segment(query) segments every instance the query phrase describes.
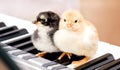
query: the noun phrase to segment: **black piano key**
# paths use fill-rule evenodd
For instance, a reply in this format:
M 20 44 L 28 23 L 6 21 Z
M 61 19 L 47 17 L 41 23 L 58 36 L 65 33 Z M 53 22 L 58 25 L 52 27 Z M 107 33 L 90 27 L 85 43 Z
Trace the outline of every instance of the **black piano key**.
M 22 49 L 33 46 L 34 45 L 30 42 L 32 41 L 27 41 L 22 43 L 12 46 L 16 48 Z
M 28 41 L 15 45 L 12 46 L 14 47 L 22 50 L 33 54 L 36 54 L 41 51 L 36 50 L 36 49 L 33 45 L 31 41 Z
M 49 62 L 42 65 L 42 66 L 47 68 L 53 66 L 50 70 L 63 70 L 61 69 L 68 70 L 74 70 L 72 69 L 66 69 L 67 67 L 62 64 L 60 64 L 56 62 L 52 61 L 54 62 Z M 55 66 L 56 64 L 57 66 Z M 53 54 L 53 56 L 54 56 L 54 55 Z M 58 64 L 59 64 L 60 65 L 58 65 Z
M 73 61 L 66 59 L 62 60 L 55 61 L 63 65 L 68 65 Z
M 16 30 L 16 31 L 7 35 L 0 37 L 0 41 L 2 41 L 12 38 L 23 35 L 28 33 L 26 29 L 19 29 L 21 30 Z
M 66 56 L 65 56 L 60 60 L 58 60 L 58 57 L 63 53 L 61 52 L 56 52 L 52 53 L 48 53 L 43 56 L 43 58 L 53 61 L 57 63 L 59 63 L 66 66 L 67 65 L 71 64 L 72 61 L 75 61 L 80 60 L 84 58 L 84 56 L 80 56 L 72 55 L 71 59 L 70 59 Z M 52 57 L 53 56 L 55 57 Z
M 4 22 L 0 22 L 0 27 L 2 27 L 6 26 Z
M 30 42 L 32 41 L 28 41 L 14 46 L 12 47 L 14 47 L 22 50 L 28 52 L 35 49 L 36 48 L 32 46 L 34 45 Z
M 7 42 L 6 44 L 12 46 L 14 46 L 22 43 L 28 41 L 30 41 L 31 37 L 30 35 L 23 37 L 19 39 L 16 39 L 12 41 Z
M 51 53 L 48 53 L 43 56 L 43 58 L 53 61 L 57 59 L 61 54 L 61 52 L 55 52 Z M 51 57 L 52 56 L 54 57 Z
M 99 68 L 98 70 L 116 70 L 120 69 L 120 58 L 107 64 Z
M 18 31 L 19 30 L 14 30 L 12 31 L 1 34 L 0 33 L 0 37 L 4 37 L 14 33 Z
M 31 48 L 33 46 L 32 43 L 27 43 L 29 44 L 26 44 L 22 46 L 18 47 L 18 49 L 20 49 L 24 51 L 27 51 L 28 53 L 29 48 Z
M 114 60 L 114 59 L 113 55 L 108 53 L 109 54 L 106 54 L 102 56 L 88 62 L 87 63 L 80 66 L 74 69 L 77 70 L 94 70 L 100 67 L 101 66 L 102 66 Z
M 34 49 L 27 51 L 28 52 L 32 54 L 36 54 L 42 51 L 38 51 L 38 50 L 34 48 Z
M 23 49 L 24 51 L 28 52 L 35 49 L 35 47 L 31 46 L 33 47 L 30 47 Z
M 83 59 L 85 56 L 77 56 L 73 54 L 72 55 L 71 59 L 69 59 L 67 55 L 65 56 L 60 60 L 54 60 L 54 61 L 63 65 L 68 65 L 72 63 L 72 61 L 75 61 Z
M 110 70 L 120 70 L 120 64 L 117 64 L 117 65 L 109 69 Z
M 63 65 L 67 65 L 71 63 L 72 61 L 67 58 L 67 56 L 65 56 L 60 60 L 57 59 L 53 61 L 59 63 Z M 59 56 L 58 55 L 58 57 L 59 57 Z
M 19 29 L 15 26 L 11 26 L 9 27 L 5 27 L 0 29 L 0 35 L 11 31 Z

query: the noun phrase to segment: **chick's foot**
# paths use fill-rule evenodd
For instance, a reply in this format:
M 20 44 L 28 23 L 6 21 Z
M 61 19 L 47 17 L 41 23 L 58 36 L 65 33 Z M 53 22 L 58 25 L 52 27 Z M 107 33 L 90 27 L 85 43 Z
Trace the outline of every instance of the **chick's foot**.
M 66 54 L 69 59 L 71 59 L 72 54 L 71 53 L 63 52 L 58 58 L 58 60 L 61 60 Z
M 81 60 L 75 61 L 72 62 L 73 67 L 75 68 L 84 64 L 90 59 L 90 57 L 86 57 Z
M 48 53 L 46 52 L 43 52 L 36 54 L 36 56 L 41 57 L 45 55 L 46 54 Z

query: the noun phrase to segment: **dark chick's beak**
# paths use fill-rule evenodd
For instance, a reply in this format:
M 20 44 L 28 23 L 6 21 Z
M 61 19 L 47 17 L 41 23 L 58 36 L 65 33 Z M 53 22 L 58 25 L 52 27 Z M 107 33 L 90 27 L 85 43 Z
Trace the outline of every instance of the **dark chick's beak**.
M 38 26 L 42 25 L 41 24 L 41 22 L 39 21 L 33 21 L 32 23 Z
M 34 24 L 38 23 L 37 22 L 36 20 L 31 22 Z

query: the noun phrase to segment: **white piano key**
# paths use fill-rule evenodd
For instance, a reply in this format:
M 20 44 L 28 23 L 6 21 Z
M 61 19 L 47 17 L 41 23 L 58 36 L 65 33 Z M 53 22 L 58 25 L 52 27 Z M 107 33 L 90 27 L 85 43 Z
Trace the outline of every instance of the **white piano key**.
M 63 65 L 58 65 L 60 66 L 53 67 L 52 70 L 62 70 L 60 69 L 69 70 L 74 70 L 70 68 L 67 68 L 67 67 Z
M 18 63 L 16 64 L 23 70 L 47 70 L 47 69 L 43 67 L 29 62 L 25 60 L 19 58 L 13 55 L 10 55 L 15 52 L 22 51 L 22 50 L 17 49 L 17 50 L 6 52 L 9 54 L 12 59 L 14 59 L 14 61 Z M 12 47 L 10 46 L 5 46 L 8 47 Z
M 16 50 L 8 51 L 7 53 L 11 55 L 18 56 L 19 55 L 26 54 L 28 53 L 21 50 L 17 49 Z
M 13 55 L 10 55 L 13 60 L 14 58 L 14 60 L 21 69 L 22 70 L 48 70 L 45 68 L 40 66 L 29 62 L 23 59 L 21 59 Z
M 5 49 L 6 52 L 15 50 L 17 49 L 10 46 L 6 46 L 2 48 Z
M 74 65 L 72 64 L 70 64 L 65 67 L 67 67 L 73 69 L 74 67 Z
M 34 32 L 33 31 L 37 28 L 32 22 L 33 21 L 29 21 L 21 19 L 14 17 L 3 14 L 0 14 L 0 20 L 6 24 L 8 26 L 14 25 L 18 27 L 19 29 L 22 28 L 26 28 L 30 34 Z
M 40 57 L 36 57 L 38 58 L 33 58 L 28 60 L 28 61 L 36 64 L 42 66 L 43 64 L 51 62 L 51 61 L 48 60 Z
M 17 52 L 20 52 L 22 50 L 17 49 L 16 50 L 10 51 L 7 52 L 10 54 Z
M 71 68 L 62 68 L 64 69 L 59 69 L 62 70 L 75 70 Z
M 36 56 L 31 54 L 31 55 L 24 56 L 23 59 L 27 60 L 38 57 Z
M 2 47 L 4 48 L 8 48 L 6 47 L 11 48 L 11 46 L 7 45 L 2 43 Z
M 27 52 L 21 51 L 17 52 L 11 54 L 17 56 L 19 55 L 26 54 L 27 54 Z
M 55 64 L 57 65 L 52 65 L 47 67 L 47 69 L 53 70 L 51 69 L 53 68 L 61 65 L 59 64 Z
M 45 67 L 46 67 L 58 64 L 57 62 L 48 62 L 50 63 L 46 63 L 42 66 Z
M 19 55 L 17 57 L 21 58 L 22 60 L 24 56 L 32 55 L 29 53 L 25 54 Z
M 91 60 L 103 55 L 107 53 L 111 53 L 115 58 L 116 59 L 120 58 L 120 55 L 117 53 L 120 53 L 120 47 L 119 46 L 115 46 L 111 44 L 101 41 L 99 41 L 98 45 L 98 49 L 96 53 L 91 59 Z
M 52 65 L 47 67 L 47 69 L 54 70 L 73 70 L 75 69 L 67 68 L 67 67 L 60 64 L 55 64 L 57 65 Z

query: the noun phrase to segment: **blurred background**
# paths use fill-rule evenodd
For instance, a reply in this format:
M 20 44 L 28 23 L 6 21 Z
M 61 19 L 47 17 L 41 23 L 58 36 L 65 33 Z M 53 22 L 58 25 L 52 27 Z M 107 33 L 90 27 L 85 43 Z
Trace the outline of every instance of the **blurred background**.
M 120 46 L 120 28 L 120 0 L 0 0 L 0 13 L 6 14 L 12 16 L 18 17 L 18 18 L 27 20 L 31 21 L 35 20 L 36 16 L 39 12 L 49 10 L 54 11 L 60 15 L 66 10 L 69 9 L 76 9 L 80 11 L 84 17 L 93 23 L 96 27 L 98 31 L 99 35 L 101 41 L 104 41 L 113 44 L 118 45 Z

